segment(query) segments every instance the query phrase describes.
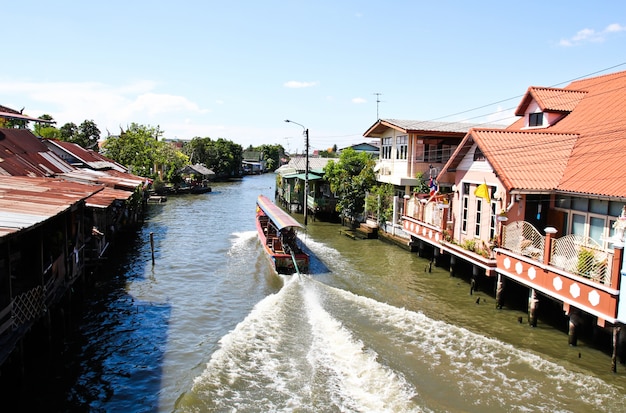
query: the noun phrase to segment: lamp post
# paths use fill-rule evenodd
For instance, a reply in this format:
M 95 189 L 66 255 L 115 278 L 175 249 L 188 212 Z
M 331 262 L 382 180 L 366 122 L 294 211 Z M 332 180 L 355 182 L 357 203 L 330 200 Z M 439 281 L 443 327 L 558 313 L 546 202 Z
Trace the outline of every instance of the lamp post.
M 309 165 L 309 133 L 308 129 L 301 124 L 287 119 L 285 122 L 289 123 L 293 123 L 302 127 L 305 137 L 305 175 L 304 198 L 304 223 L 305 227 L 307 226 L 308 204 L 308 187 Z

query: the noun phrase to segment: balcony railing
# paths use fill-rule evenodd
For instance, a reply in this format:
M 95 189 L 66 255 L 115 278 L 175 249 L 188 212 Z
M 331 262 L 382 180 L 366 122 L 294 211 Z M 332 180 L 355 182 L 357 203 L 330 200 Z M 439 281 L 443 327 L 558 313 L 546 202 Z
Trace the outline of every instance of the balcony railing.
M 548 264 L 569 273 L 606 285 L 611 285 L 611 270 L 613 253 L 605 250 L 592 238 L 572 234 L 557 238 L 552 238 L 549 248 Z M 525 221 L 516 221 L 502 227 L 502 243 L 501 248 L 506 249 L 540 262 L 544 261 L 545 242 L 546 238 L 531 224 Z
M 444 229 L 444 220 L 447 216 L 448 204 L 444 203 L 442 199 L 435 199 L 428 202 L 429 198 L 422 198 L 412 197 L 406 201 L 406 209 L 404 215 L 413 218 L 426 224 L 428 224 L 434 227 Z

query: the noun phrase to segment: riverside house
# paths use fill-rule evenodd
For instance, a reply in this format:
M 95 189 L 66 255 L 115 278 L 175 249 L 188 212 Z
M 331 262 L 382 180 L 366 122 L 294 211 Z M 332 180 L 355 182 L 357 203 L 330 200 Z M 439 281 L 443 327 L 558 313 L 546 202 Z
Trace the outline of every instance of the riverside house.
M 614 165 L 626 155 L 626 71 L 574 81 L 564 88 L 529 87 L 514 113 L 520 118 L 505 129 L 471 128 L 437 174 L 439 185 L 451 188 L 448 193 L 440 190 L 426 200 L 406 196 L 402 224 L 403 229 L 423 249 L 430 249 L 435 259 L 449 258 L 451 271 L 461 262 L 471 266 L 473 277 L 486 277 L 495 280 L 497 306 L 503 306 L 502 297 L 508 283 L 516 283 L 528 291 L 529 322 L 535 326 L 539 303 L 546 302 L 546 309 L 560 308 L 568 323 L 570 345 L 576 345 L 576 330 L 583 323 L 592 323 L 599 332 L 609 333 L 614 349 L 613 370 L 621 326 L 626 322 L 626 292 L 622 291 L 624 230 L 626 226 L 626 169 Z
M 112 166 L 112 161 L 92 153 L 89 159 L 82 148 L 69 145 L 56 145 L 55 150 L 64 148 L 70 153 L 53 152 L 28 129 L 0 129 L 0 151 L 2 155 L 0 168 L 0 366 L 8 360 L 18 362 L 24 359 L 22 342 L 37 332 L 45 331 L 47 337 L 63 334 L 64 306 L 69 305 L 69 298 L 79 286 L 89 285 L 81 282 L 106 254 L 114 240 L 128 229 L 143 221 L 144 191 L 149 183 L 145 178 L 135 176 Z M 71 165 L 64 160 L 65 155 L 73 160 Z

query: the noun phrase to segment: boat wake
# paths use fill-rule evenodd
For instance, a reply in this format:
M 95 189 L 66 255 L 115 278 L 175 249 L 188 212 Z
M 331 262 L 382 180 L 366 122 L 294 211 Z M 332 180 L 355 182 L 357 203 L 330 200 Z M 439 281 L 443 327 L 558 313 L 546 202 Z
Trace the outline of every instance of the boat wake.
M 213 353 L 203 373 L 195 379 L 191 391 L 180 399 L 177 408 L 181 410 L 294 411 L 316 412 L 333 411 L 373 412 L 480 411 L 486 407 L 502 411 L 579 411 L 582 407 L 594 412 L 594 406 L 625 406 L 624 397 L 619 390 L 594 377 L 572 372 L 556 364 L 503 343 L 427 317 L 420 313 L 398 308 L 320 283 L 310 276 L 284 276 L 285 284 L 280 291 L 263 299 L 235 329 L 221 339 L 219 349 Z M 442 388 L 454 397 L 442 396 Z M 549 379 L 536 380 L 537 375 Z

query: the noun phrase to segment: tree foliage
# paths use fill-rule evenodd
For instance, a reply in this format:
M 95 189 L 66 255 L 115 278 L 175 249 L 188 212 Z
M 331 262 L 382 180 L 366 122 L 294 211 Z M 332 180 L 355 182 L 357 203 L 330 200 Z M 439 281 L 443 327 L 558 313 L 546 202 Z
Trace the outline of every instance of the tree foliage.
M 393 200 L 395 192 L 395 188 L 393 184 L 385 183 L 373 186 L 367 196 L 366 201 L 366 210 L 376 216 L 379 224 L 383 224 L 390 219 L 393 213 Z
M 217 177 L 223 178 L 239 176 L 243 157 L 243 149 L 240 145 L 228 140 L 221 138 L 216 140 L 206 137 L 205 138 L 195 137 L 190 141 L 183 145 L 183 152 L 188 155 L 192 163 L 199 163 L 203 164 L 208 168 L 214 171 Z
M 157 140 L 162 134 L 159 128 L 133 123 L 118 136 L 109 136 L 104 142 L 102 146 L 103 154 L 128 168 L 131 173 L 145 177 L 155 177 L 156 172 L 154 168 L 157 158 L 158 148 L 164 143 Z
M 280 160 L 283 155 L 284 157 L 284 147 L 279 144 L 272 145 L 264 144 L 260 146 L 252 149 L 263 153 L 263 158 L 266 162 L 266 166 L 269 171 L 274 171 L 281 165 Z
M 60 139 L 60 133 L 59 129 L 55 127 L 52 123 L 43 123 L 37 122 L 33 127 L 33 134 L 42 138 L 47 139 Z M 54 122 L 54 120 L 52 116 L 48 114 L 45 114 L 38 117 L 38 119 Z
M 99 151 L 100 130 L 99 129 L 93 120 L 85 120 L 78 126 L 72 122 L 64 124 L 60 129 L 60 140 L 77 144 L 83 148 L 92 150 Z
M 362 152 L 358 152 L 351 148 L 342 151 L 338 161 L 330 160 L 324 169 L 325 174 L 325 178 L 330 184 L 331 190 L 337 194 L 340 199 L 337 205 L 337 211 L 354 220 L 356 217 L 364 212 L 366 194 L 373 186 L 377 182 L 373 168 L 375 162 L 369 154 Z

